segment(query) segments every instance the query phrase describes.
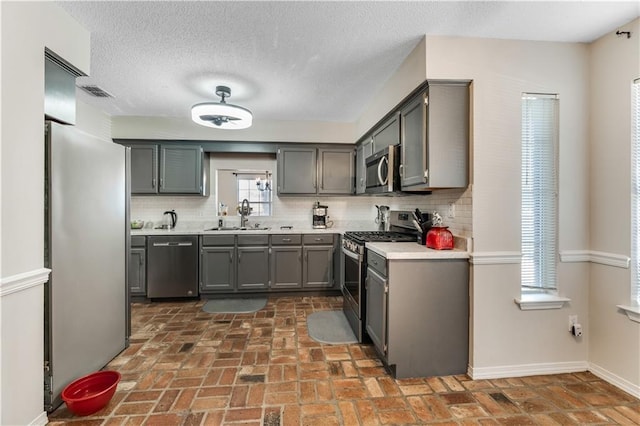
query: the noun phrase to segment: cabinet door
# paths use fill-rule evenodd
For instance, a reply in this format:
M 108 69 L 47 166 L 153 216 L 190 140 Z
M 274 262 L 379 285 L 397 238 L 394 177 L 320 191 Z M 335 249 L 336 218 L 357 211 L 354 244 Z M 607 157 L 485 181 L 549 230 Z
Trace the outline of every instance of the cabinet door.
M 303 288 L 327 288 L 333 286 L 333 246 L 311 246 L 303 248 L 304 259 L 303 264 Z
M 373 144 L 371 138 L 370 138 L 359 145 L 356 150 L 356 173 L 355 190 L 356 194 L 364 194 L 366 189 L 366 158 L 370 156 L 373 152 Z
M 423 185 L 426 181 L 425 177 L 427 160 L 428 155 L 426 141 L 426 92 L 411 100 L 406 107 L 401 110 L 401 172 L 400 176 L 401 188 L 404 189 L 413 185 Z
M 200 272 L 200 292 L 203 293 L 219 291 L 233 291 L 235 279 L 234 254 L 235 249 L 232 247 L 203 247 L 201 253 Z
M 373 131 L 372 139 L 373 143 L 373 152 L 375 153 L 391 145 L 398 145 L 400 142 L 400 123 L 399 114 L 394 114 L 393 116 L 383 123 Z
M 238 290 L 260 290 L 269 288 L 269 251 L 268 247 L 239 247 L 237 250 L 237 286 Z
M 386 332 L 387 328 L 387 280 L 371 268 L 368 268 L 365 284 L 366 292 L 366 330 L 372 341 L 380 354 L 386 358 L 387 350 L 386 346 L 387 344 Z
M 326 149 L 322 148 L 318 150 L 319 159 L 318 166 L 318 174 L 319 184 L 318 193 L 325 194 L 354 194 L 354 188 L 355 170 L 354 151 L 352 148 L 348 149 Z
M 137 296 L 139 295 L 146 296 L 146 248 L 132 248 L 130 251 L 130 256 L 128 273 L 129 279 L 130 292 L 132 296 Z
M 158 149 L 157 145 L 133 145 L 131 148 L 131 194 L 154 194 L 158 192 L 157 167 L 158 153 Z
M 276 289 L 281 289 L 302 288 L 302 248 L 299 246 L 282 246 L 280 247 L 273 247 L 271 253 L 271 271 L 272 275 L 271 284 L 271 288 Z
M 277 159 L 277 190 L 278 194 L 316 194 L 317 190 L 317 167 L 316 148 L 296 147 L 278 148 Z
M 200 146 L 182 146 L 162 145 L 160 149 L 160 187 L 159 192 L 164 193 L 201 193 L 202 189 L 202 169 L 203 151 Z

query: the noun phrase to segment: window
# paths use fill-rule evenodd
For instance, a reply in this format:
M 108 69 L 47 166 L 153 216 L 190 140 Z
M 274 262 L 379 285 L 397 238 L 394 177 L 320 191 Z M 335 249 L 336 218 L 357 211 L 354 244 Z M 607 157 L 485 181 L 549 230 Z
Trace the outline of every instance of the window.
M 631 252 L 632 281 L 631 288 L 631 301 L 640 307 L 640 204 L 640 79 L 634 81 L 632 87 L 631 150 L 632 165 L 631 170 L 632 179 L 631 190 L 631 236 L 632 241 Z
M 251 211 L 251 216 L 272 216 L 271 186 L 270 173 L 257 173 L 236 172 L 237 182 L 237 199 L 239 204 L 245 199 L 249 200 Z
M 557 155 L 558 133 L 558 96 L 551 94 L 537 94 L 523 93 L 522 98 L 522 121 L 521 232 L 521 249 L 522 253 L 521 274 L 522 293 L 543 292 L 556 289 L 557 236 Z

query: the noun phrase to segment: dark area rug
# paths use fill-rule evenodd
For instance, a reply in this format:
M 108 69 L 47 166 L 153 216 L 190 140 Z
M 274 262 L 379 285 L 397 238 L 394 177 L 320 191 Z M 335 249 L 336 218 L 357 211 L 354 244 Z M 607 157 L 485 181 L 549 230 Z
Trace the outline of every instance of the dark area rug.
M 310 314 L 307 318 L 308 335 L 314 340 L 321 343 L 330 344 L 342 344 L 357 343 L 357 339 L 349 325 L 346 317 L 342 311 L 323 311 Z
M 250 313 L 258 311 L 266 306 L 267 300 L 266 298 L 226 298 L 224 299 L 212 299 L 207 301 L 203 306 L 203 311 L 210 313 Z

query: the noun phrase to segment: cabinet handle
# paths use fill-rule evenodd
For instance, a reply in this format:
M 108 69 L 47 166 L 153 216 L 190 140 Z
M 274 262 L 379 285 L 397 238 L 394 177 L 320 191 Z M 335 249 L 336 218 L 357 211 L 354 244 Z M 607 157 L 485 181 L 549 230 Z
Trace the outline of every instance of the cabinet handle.
M 399 173 L 402 179 L 404 179 L 404 167 L 402 163 L 399 167 Z
M 323 238 L 315 238 L 314 240 L 317 242 L 322 242 L 323 240 Z
M 164 185 L 163 178 L 160 178 L 160 188 L 164 188 Z
M 238 255 L 238 263 L 241 263 L 241 252 L 239 252 Z
M 285 242 L 290 242 L 292 241 L 291 238 L 283 238 L 282 241 Z
M 142 257 L 139 257 L 139 264 L 141 267 L 144 263 Z
M 152 178 L 152 188 L 155 188 L 156 186 L 156 178 Z
M 230 256 L 230 263 L 233 263 L 233 260 L 234 258 L 232 253 Z

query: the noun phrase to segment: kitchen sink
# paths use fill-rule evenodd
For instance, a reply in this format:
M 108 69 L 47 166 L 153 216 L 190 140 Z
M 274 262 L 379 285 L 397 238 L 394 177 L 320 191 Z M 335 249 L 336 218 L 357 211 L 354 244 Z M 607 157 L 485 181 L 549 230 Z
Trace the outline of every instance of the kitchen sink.
M 205 229 L 205 231 L 262 231 L 269 230 L 272 228 L 268 227 L 260 227 L 254 228 L 256 227 L 215 227 L 213 228 Z

